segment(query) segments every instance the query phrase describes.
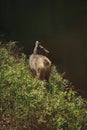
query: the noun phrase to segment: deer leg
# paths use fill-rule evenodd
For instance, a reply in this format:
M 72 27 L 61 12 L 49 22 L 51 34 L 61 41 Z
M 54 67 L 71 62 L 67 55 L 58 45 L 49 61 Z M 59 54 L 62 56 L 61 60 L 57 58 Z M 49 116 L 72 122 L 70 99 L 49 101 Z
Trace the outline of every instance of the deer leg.
M 40 79 L 41 69 L 39 67 L 36 71 L 36 74 L 39 79 Z

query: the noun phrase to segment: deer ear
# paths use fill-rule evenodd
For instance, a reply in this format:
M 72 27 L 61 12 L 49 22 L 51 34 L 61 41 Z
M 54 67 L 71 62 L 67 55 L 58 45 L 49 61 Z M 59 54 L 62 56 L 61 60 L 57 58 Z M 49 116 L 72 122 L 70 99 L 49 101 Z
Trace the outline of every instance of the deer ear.
M 39 45 L 39 47 L 44 49 L 45 48 L 41 45 Z
M 40 43 L 39 41 L 38 41 L 37 42 L 36 40 L 35 45 L 37 48 Z

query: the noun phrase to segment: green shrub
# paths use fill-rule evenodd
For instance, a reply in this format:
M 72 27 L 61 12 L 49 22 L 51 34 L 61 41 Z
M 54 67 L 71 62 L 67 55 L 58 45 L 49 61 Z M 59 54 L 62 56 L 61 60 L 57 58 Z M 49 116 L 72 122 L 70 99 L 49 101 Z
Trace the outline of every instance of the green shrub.
M 78 96 L 77 95 L 76 91 L 73 90 L 72 87 L 67 80 L 63 79 L 63 77 L 59 74 L 58 73 L 55 66 L 52 67 L 49 83 L 44 82 L 46 81 L 41 81 L 36 78 L 33 77 L 30 70 L 28 66 L 28 60 L 25 54 L 17 52 L 15 52 L 16 48 L 14 42 L 10 42 L 10 43 L 4 46 L 2 44 L 0 47 L 0 118 L 0 128 L 2 128 L 2 130 L 8 130 L 6 129 L 15 130 L 66 130 L 86 130 L 87 128 L 87 101 Z

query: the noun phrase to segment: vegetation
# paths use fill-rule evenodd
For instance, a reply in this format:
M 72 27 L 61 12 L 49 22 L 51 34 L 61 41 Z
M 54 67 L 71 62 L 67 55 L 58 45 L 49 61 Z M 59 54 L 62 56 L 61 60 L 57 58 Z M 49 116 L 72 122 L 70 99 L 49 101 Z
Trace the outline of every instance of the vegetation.
M 60 75 L 57 71 L 55 66 L 52 67 L 49 83 L 44 82 L 46 81 L 41 81 L 34 77 L 33 77 L 31 72 L 28 66 L 28 60 L 25 54 L 19 52 L 21 51 L 17 49 L 17 48 L 14 42 L 10 42 L 6 45 L 0 45 L 0 130 L 52 130 L 87 130 L 87 101 L 82 98 L 81 96 L 77 96 L 77 92 L 72 89 L 72 85 Z

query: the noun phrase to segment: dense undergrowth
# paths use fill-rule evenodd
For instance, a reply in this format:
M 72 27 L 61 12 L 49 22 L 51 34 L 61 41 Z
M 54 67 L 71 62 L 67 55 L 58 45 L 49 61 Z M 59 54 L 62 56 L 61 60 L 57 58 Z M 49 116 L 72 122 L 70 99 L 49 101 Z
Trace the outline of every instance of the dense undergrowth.
M 21 53 L 17 48 L 14 42 L 10 42 L 6 45 L 1 44 L 0 47 L 0 130 L 42 130 L 87 130 L 87 101 L 82 98 L 81 96 L 77 96 L 77 92 L 72 89 L 72 85 L 60 75 L 57 71 L 55 66 L 53 66 L 51 72 L 50 76 L 49 83 L 44 82 L 46 81 L 41 81 L 34 77 L 33 77 L 31 72 L 28 66 L 28 60 L 25 54 Z

